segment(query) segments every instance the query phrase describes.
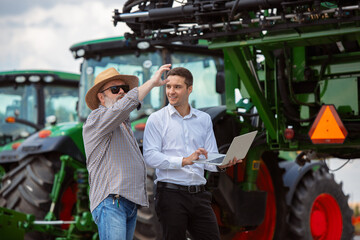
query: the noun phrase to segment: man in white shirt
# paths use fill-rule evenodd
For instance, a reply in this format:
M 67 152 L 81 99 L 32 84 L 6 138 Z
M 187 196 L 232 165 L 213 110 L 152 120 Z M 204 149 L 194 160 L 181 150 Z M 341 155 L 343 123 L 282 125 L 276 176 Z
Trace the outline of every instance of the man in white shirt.
M 156 178 L 157 189 L 155 205 L 156 211 L 163 230 L 163 238 L 169 240 L 178 239 L 185 240 L 186 230 L 196 239 L 221 239 L 215 215 L 211 207 L 211 193 L 205 191 L 204 169 L 215 172 L 221 171 L 243 160 L 234 159 L 227 165 L 220 168 L 213 165 L 194 163 L 201 155 L 207 158 L 207 152 L 218 152 L 211 119 L 207 113 L 192 108 L 188 102 L 193 86 L 193 78 L 190 71 L 179 66 L 169 71 L 167 75 L 166 94 L 170 104 L 151 115 L 146 124 L 143 147 L 145 161 L 149 167 L 156 168 Z

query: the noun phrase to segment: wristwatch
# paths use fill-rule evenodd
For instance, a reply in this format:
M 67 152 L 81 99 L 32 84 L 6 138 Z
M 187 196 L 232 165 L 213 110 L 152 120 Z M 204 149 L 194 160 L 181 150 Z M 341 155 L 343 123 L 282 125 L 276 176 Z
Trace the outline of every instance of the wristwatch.
M 216 167 L 219 173 L 220 172 L 225 172 L 226 170 L 226 168 L 221 168 L 217 166 Z

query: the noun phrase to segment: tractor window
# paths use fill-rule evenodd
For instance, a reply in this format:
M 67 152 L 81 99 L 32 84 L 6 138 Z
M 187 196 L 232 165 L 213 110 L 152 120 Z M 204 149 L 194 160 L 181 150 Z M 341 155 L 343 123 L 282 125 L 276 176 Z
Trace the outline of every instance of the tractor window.
M 193 92 L 190 94 L 189 101 L 192 106 L 196 108 L 201 108 L 214 106 L 218 106 L 222 104 L 222 95 L 216 92 L 216 78 L 218 62 L 221 61 L 220 58 L 216 57 L 195 54 L 173 53 L 172 56 L 172 67 L 184 67 L 190 70 L 193 76 Z
M 6 117 L 14 116 L 14 117 L 32 122 L 37 124 L 37 108 L 36 101 L 37 97 L 35 88 L 31 85 L 24 86 L 12 86 L 0 87 L 0 97 L 1 101 L 0 108 L 0 138 L 15 140 L 19 138 L 28 136 L 36 130 L 23 124 L 15 123 L 6 123 L 5 120 Z
M 162 58 L 161 51 L 155 51 L 153 52 L 142 52 L 139 56 L 133 53 L 129 54 L 101 57 L 101 59 L 85 59 L 82 65 L 82 69 L 80 91 L 79 112 L 81 120 L 85 120 L 90 111 L 85 102 L 85 96 L 87 92 L 93 85 L 95 77 L 101 72 L 108 68 L 113 67 L 121 74 L 125 74 L 136 75 L 139 79 L 140 86 L 153 75 L 164 62 Z M 194 88 L 193 92 L 190 96 L 190 103 L 197 108 L 222 105 L 223 95 L 216 93 L 216 75 L 218 71 L 217 66 L 223 66 L 221 57 L 214 57 L 210 55 L 197 54 L 193 53 L 175 52 L 171 54 L 172 68 L 181 66 L 189 69 L 192 73 L 194 77 Z M 131 112 L 130 119 L 135 120 L 149 115 L 162 107 L 166 105 L 166 97 L 164 87 L 152 89 L 143 102 L 142 108 L 138 111 L 136 110 Z
M 77 120 L 76 107 L 76 103 L 78 99 L 78 89 L 73 87 L 69 87 L 48 85 L 44 87 L 45 109 L 45 118 L 52 115 L 56 116 L 57 123 L 78 121 Z

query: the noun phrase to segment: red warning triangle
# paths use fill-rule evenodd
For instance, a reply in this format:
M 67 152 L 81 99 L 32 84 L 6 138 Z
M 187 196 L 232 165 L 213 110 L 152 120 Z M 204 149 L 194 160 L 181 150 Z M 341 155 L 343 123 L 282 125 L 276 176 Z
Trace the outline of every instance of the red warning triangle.
M 343 143 L 347 135 L 347 132 L 340 118 L 335 109 L 334 105 L 323 105 L 318 114 L 309 132 L 309 136 L 314 144 L 324 144 L 339 143 Z

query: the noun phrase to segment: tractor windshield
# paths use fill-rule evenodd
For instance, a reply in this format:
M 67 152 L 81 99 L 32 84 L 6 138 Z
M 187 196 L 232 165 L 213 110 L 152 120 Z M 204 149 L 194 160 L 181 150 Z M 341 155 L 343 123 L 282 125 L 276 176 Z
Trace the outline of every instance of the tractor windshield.
M 37 124 L 37 113 L 38 109 L 37 102 L 37 91 L 33 85 L 22 85 L 20 86 L 8 86 L 0 88 L 0 97 L 1 101 L 0 108 L 0 134 L 3 136 L 0 136 L 4 144 L 14 139 L 22 137 L 26 137 L 30 134 L 36 130 L 31 127 L 18 123 L 6 123 L 5 119 L 10 116 L 23 119 Z
M 57 86 L 49 85 L 45 85 L 44 89 L 45 111 L 45 119 L 50 116 L 56 116 L 56 123 L 71 122 L 77 121 L 76 106 L 78 98 L 78 89 L 73 87 Z
M 150 78 L 158 69 L 164 63 L 161 50 L 153 52 L 149 52 L 138 54 L 133 54 L 135 53 L 113 56 L 107 56 L 100 59 L 89 58 L 84 60 L 82 67 L 79 110 L 80 118 L 84 121 L 90 112 L 84 100 L 87 92 L 93 85 L 95 77 L 101 72 L 108 68 L 113 67 L 121 74 L 125 74 L 136 75 L 139 79 L 139 84 L 141 85 Z M 172 68 L 181 66 L 187 68 L 193 73 L 194 81 L 194 85 L 193 92 L 190 96 L 190 102 L 193 107 L 199 108 L 213 106 L 217 106 L 222 104 L 222 99 L 221 94 L 216 93 L 215 86 L 216 75 L 218 71 L 217 67 L 222 65 L 220 57 L 195 53 L 173 52 L 170 56 Z M 154 88 L 146 97 L 143 102 L 142 108 L 138 111 L 133 111 L 130 116 L 130 120 L 135 120 L 148 115 L 164 106 L 167 103 L 164 86 L 159 88 Z
M 0 97 L 1 101 L 0 108 L 0 133 L 1 145 L 18 139 L 27 137 L 36 131 L 36 129 L 21 123 L 8 123 L 4 120 L 8 117 L 15 117 L 18 119 L 25 120 L 40 126 L 44 126 L 47 117 L 55 115 L 57 123 L 73 121 L 77 121 L 76 108 L 76 103 L 78 99 L 78 89 L 74 87 L 68 87 L 51 84 L 52 85 L 31 84 L 21 85 L 19 84 L 14 86 L 6 86 L 0 87 Z

